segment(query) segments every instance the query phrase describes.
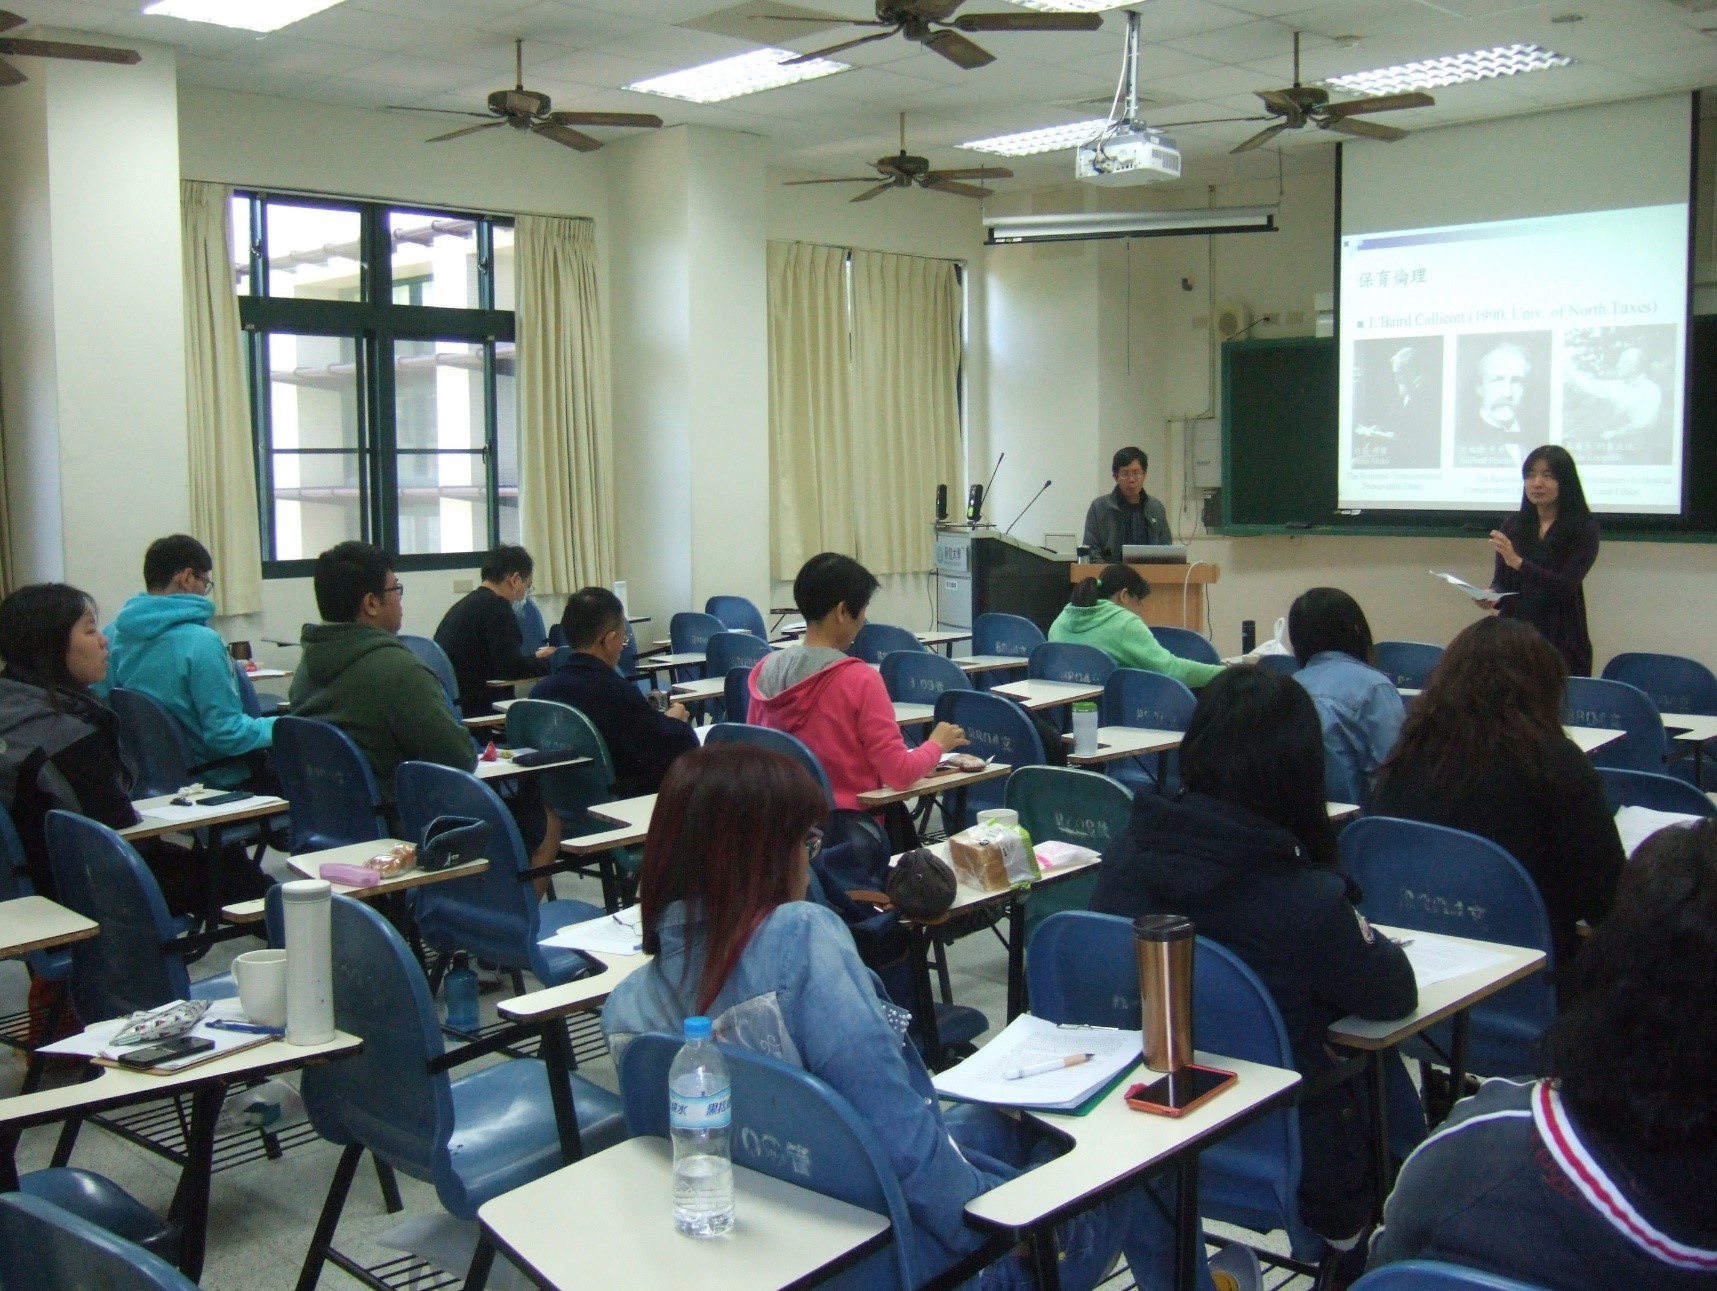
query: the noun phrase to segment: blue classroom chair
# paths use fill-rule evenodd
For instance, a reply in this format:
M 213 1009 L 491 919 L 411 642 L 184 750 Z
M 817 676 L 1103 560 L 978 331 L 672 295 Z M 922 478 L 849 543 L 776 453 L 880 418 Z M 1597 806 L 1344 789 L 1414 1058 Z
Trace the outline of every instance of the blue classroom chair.
M 1717 806 L 1709 796 L 1684 780 L 1671 776 L 1611 767 L 1600 767 L 1597 772 L 1604 787 L 1606 800 L 1613 811 L 1624 806 L 1639 806 L 1658 811 L 1671 812 L 1707 817 L 1717 815 Z
M 728 743 L 744 743 L 767 749 L 791 758 L 805 768 L 823 791 L 832 811 L 834 807 L 834 797 L 831 784 L 824 769 L 811 749 L 794 735 L 771 728 L 739 723 L 723 722 L 712 726 L 704 742 L 707 747 Z
M 973 690 L 972 680 L 956 662 L 937 652 L 897 650 L 884 655 L 880 664 L 880 672 L 890 698 L 897 703 L 932 704 L 944 690 Z
M 1168 626 L 1153 626 L 1150 630 L 1160 644 L 1171 653 L 1178 657 L 1200 663 L 1219 664 L 1221 659 L 1214 645 L 1201 634 L 1184 628 Z
M 728 630 L 748 633 L 766 641 L 768 634 L 761 612 L 755 604 L 746 597 L 737 595 L 719 595 L 709 597 L 704 608 L 705 613 L 718 619 Z
M 947 690 L 937 697 L 934 708 L 934 722 L 952 722 L 965 730 L 969 744 L 963 751 L 1017 768 L 1046 764 L 1042 742 L 1034 723 L 1024 709 L 1004 697 L 975 690 Z M 968 827 L 976 818 L 977 811 L 1002 806 L 1006 782 L 997 780 L 972 786 L 964 791 L 964 813 L 956 812 L 946 796 L 943 800 L 944 819 L 949 832 Z
M 451 707 L 457 713 L 458 688 L 454 668 L 444 650 L 432 638 L 402 633 L 398 638 L 435 676 L 440 683 Z
M 1029 765 L 1012 772 L 1005 782 L 1004 806 L 1019 812 L 1020 822 L 1035 844 L 1050 841 L 1073 843 L 1101 853 L 1128 828 L 1133 795 L 1126 787 L 1102 773 L 1078 768 Z M 1027 935 L 1040 923 L 1059 910 L 1087 910 L 1095 890 L 1101 867 L 1094 867 L 1084 873 L 1029 892 L 1025 902 Z
M 1386 1265 L 1368 1273 L 1351 1285 L 1350 1291 L 1544 1291 L 1536 1286 L 1469 1267 L 1435 1261 L 1404 1261 Z
M 298 854 L 388 837 L 378 786 L 369 762 L 347 734 L 328 722 L 284 715 L 275 722 L 272 759 L 290 808 L 291 849 Z
M 541 610 L 533 598 L 527 596 L 513 606 L 520 629 L 522 641 L 520 654 L 524 657 L 534 657 L 535 651 L 550 643 L 549 634 Z
M 1046 642 L 1033 650 L 1028 658 L 1028 677 L 1032 679 L 1100 686 L 1105 685 L 1117 666 L 1113 658 L 1100 648 L 1082 643 Z
M 63 1291 L 67 1288 L 98 1288 L 102 1291 L 195 1291 L 195 1284 L 158 1254 L 76 1210 L 37 1193 L 26 1175 L 22 1192 L 0 1196 L 0 1282 L 10 1291 Z M 78 1177 L 102 1183 L 152 1220 L 154 1215 L 103 1178 L 80 1171 L 44 1171 L 35 1173 Z
M 1374 666 L 1384 673 L 1398 689 L 1424 689 L 1432 672 L 1444 653 L 1444 647 L 1433 644 L 1407 641 L 1388 640 L 1376 642 L 1373 648 Z
M 1661 774 L 1668 765 L 1669 745 L 1659 710 L 1646 693 L 1628 683 L 1583 677 L 1570 677 L 1564 704 L 1564 718 L 1570 725 L 1623 730 L 1624 737 L 1592 752 L 1591 759 L 1595 766 L 1617 767 Z
M 867 621 L 860 629 L 846 653 L 872 664 L 879 664 L 887 653 L 896 651 L 927 652 L 927 647 L 909 630 L 893 625 Z
M 1164 674 L 1142 669 L 1117 669 L 1106 683 L 1100 711 L 1101 724 L 1185 732 L 1198 702 L 1187 685 Z M 1144 766 L 1141 759 L 1108 764 L 1108 773 L 1134 792 L 1170 792 L 1178 787 L 1178 751 L 1169 751 L 1158 755 L 1154 768 Z
M 1692 659 L 1668 654 L 1629 652 L 1614 656 L 1603 668 L 1602 679 L 1632 684 L 1648 695 L 1662 713 L 1717 715 L 1717 675 L 1704 665 Z M 1671 754 L 1680 755 L 1693 746 L 1676 741 Z M 1708 741 L 1697 751 L 1703 754 L 1714 742 Z M 1702 772 L 1702 756 L 1695 767 Z

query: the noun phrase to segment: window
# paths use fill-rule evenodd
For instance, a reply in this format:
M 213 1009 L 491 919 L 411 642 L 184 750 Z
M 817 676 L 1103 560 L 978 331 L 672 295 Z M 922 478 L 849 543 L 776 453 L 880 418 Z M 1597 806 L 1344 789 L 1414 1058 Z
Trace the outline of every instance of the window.
M 265 576 L 302 576 L 320 551 L 346 538 L 372 541 L 395 555 L 401 569 L 469 567 L 495 542 L 519 540 L 517 437 L 515 427 L 513 232 L 510 222 L 494 216 L 265 193 L 235 193 L 232 206 L 235 280 L 247 344 Z

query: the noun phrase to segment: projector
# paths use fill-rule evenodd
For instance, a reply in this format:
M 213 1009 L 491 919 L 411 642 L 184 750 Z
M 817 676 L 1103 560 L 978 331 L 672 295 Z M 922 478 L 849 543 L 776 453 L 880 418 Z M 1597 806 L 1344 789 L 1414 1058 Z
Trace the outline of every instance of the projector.
M 1147 127 L 1129 127 L 1124 123 L 1116 131 L 1079 147 L 1076 152 L 1076 179 L 1104 186 L 1130 186 L 1180 179 L 1182 171 L 1181 153 L 1171 138 Z

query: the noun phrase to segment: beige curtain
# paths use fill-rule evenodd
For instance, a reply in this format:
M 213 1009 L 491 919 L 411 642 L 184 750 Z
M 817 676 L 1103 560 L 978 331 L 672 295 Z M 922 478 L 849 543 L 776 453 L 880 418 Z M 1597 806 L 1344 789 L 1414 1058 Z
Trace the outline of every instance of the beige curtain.
M 768 247 L 769 410 L 773 578 L 790 581 L 807 558 L 825 549 L 853 553 L 857 547 L 851 435 L 851 382 L 845 248 L 772 241 Z
M 191 532 L 209 548 L 217 572 L 216 607 L 219 616 L 255 613 L 262 609 L 260 529 L 247 372 L 235 286 L 230 231 L 230 190 L 221 184 L 181 181 L 187 422 Z
M 9 496 L 7 490 L 5 462 L 5 449 L 3 379 L 0 379 L 0 596 L 9 593 L 14 587 L 15 569 L 9 518 Z
M 960 489 L 962 453 L 958 386 L 962 351 L 962 294 L 955 263 L 910 256 L 854 251 L 852 257 L 853 407 L 853 471 L 865 483 L 857 514 L 856 556 L 876 575 L 924 571 L 932 566 L 935 485 L 946 482 L 954 494 Z
M 519 216 L 515 232 L 517 275 L 516 343 L 522 540 L 535 559 L 535 586 L 539 593 L 568 594 L 588 585 L 606 586 L 615 578 L 616 554 L 608 353 L 599 297 L 594 226 L 589 219 Z

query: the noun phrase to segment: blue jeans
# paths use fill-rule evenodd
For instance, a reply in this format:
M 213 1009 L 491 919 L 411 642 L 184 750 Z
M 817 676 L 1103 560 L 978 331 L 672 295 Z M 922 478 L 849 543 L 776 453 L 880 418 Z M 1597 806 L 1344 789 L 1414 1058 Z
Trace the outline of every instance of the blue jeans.
M 1057 1226 L 1055 1231 L 1060 1278 L 1064 1291 L 1086 1291 L 1097 1284 L 1123 1251 L 1140 1291 L 1172 1286 L 1173 1271 L 1175 1183 L 1170 1177 L 1147 1181 Z M 987 1106 L 959 1103 L 946 1109 L 945 1122 L 962 1153 L 979 1169 L 1006 1179 L 1053 1159 L 1065 1151 L 1060 1144 L 1022 1119 L 1016 1119 Z M 1036 1285 L 1028 1261 L 1013 1253 L 982 1271 L 975 1284 L 984 1291 L 1026 1291 Z M 1201 1245 L 1198 1258 L 1200 1291 L 1214 1291 Z

